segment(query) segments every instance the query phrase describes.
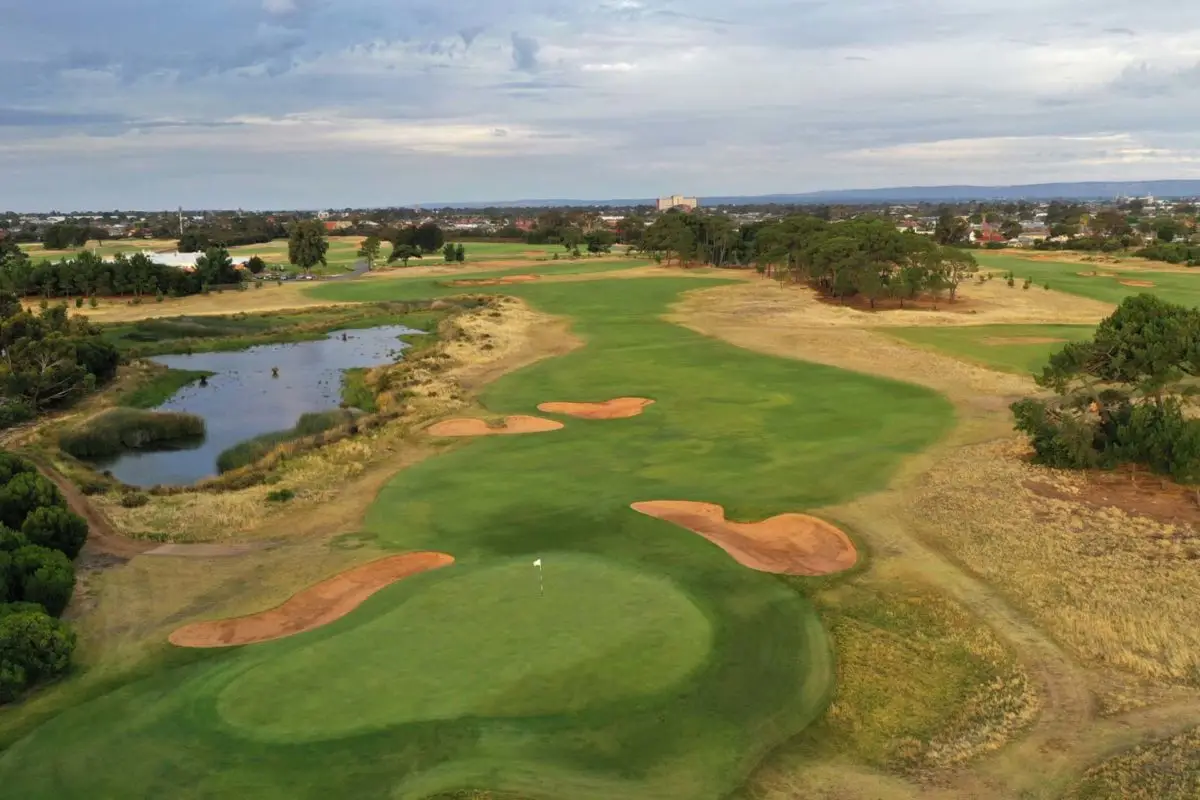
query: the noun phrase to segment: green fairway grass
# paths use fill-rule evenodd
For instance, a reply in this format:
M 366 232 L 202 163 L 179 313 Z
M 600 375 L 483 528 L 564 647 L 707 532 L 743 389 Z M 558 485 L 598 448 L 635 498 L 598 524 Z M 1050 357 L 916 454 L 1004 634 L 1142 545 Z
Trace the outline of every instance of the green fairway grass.
M 392 551 L 438 550 L 455 556 L 457 565 L 397 582 L 333 625 L 263 645 L 166 657 L 161 670 L 57 715 L 0 755 L 0 787 L 20 798 L 201 797 L 291 798 L 376 797 L 412 800 L 472 789 L 545 800 L 717 800 L 731 794 L 766 754 L 813 723 L 831 699 L 835 669 L 828 639 L 804 589 L 829 582 L 788 579 L 747 569 L 700 535 L 630 510 L 632 501 L 668 499 L 720 502 L 733 520 L 757 520 L 784 512 L 814 510 L 884 486 L 904 456 L 926 447 L 952 425 L 952 407 L 940 396 L 915 386 L 746 351 L 661 320 L 680 292 L 721 283 L 714 279 L 646 278 L 486 287 L 525 298 L 538 309 L 569 316 L 587 346 L 499 379 L 481 397 L 490 414 L 536 413 L 537 403 L 641 396 L 657 400 L 642 416 L 609 422 L 565 418 L 560 432 L 470 440 L 393 476 L 368 513 L 364 533 Z M 403 299 L 445 293 L 443 282 L 423 277 L 313 287 L 326 299 Z M 547 596 L 537 598 L 535 558 L 543 559 Z
M 1123 269 L 1120 265 L 1033 261 L 1013 255 L 980 252 L 975 255 L 983 271 L 1002 272 L 1012 271 L 1019 282 L 1029 276 L 1039 288 L 1048 283 L 1052 289 L 1118 305 L 1125 297 L 1148 292 L 1169 301 L 1189 306 L 1200 306 L 1200 268 L 1193 273 L 1175 272 L 1156 272 Z M 1132 287 L 1121 285 L 1120 280 L 1140 280 L 1155 283 L 1154 287 Z M 1082 276 L 1077 273 L 1091 271 L 1113 273 L 1113 277 L 1101 276 Z
M 1084 325 L 987 325 L 975 326 L 893 328 L 880 329 L 885 333 L 902 339 L 910 343 L 940 351 L 952 356 L 1000 371 L 1026 374 L 1040 372 L 1052 354 L 1062 349 L 1065 342 L 1087 340 L 1093 335 L 1096 327 Z M 1057 343 L 997 342 L 1022 338 L 1062 339 Z
M 560 245 L 535 245 L 519 242 L 514 243 L 504 242 L 467 242 L 462 242 L 467 262 L 478 261 L 485 261 L 550 258 L 555 254 L 559 254 L 561 258 L 565 258 L 569 251 Z M 449 232 L 447 242 L 458 243 Z

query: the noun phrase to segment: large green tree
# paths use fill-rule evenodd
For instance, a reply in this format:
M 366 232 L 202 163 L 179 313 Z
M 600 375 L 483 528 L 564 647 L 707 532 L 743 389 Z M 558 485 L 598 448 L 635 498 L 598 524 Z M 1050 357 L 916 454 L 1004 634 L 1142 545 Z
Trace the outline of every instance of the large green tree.
M 361 258 L 365 260 L 367 264 L 368 270 L 372 270 L 380 257 L 381 247 L 381 241 L 379 237 L 375 235 L 371 235 L 366 238 L 363 243 L 357 254 Z
M 22 604 L 0 605 L 0 703 L 12 702 L 33 685 L 62 676 L 69 669 L 76 640 L 74 633 L 64 624 L 37 608 Z
M 294 224 L 290 233 L 288 250 L 290 263 L 309 274 L 317 265 L 325 265 L 327 261 L 326 256 L 329 246 L 324 225 L 320 220 L 305 220 Z

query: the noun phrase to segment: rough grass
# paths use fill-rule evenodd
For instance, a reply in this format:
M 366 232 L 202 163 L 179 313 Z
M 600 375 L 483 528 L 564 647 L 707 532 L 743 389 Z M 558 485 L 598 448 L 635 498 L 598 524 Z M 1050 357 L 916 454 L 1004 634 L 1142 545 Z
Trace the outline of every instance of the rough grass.
M 1048 283 L 1053 291 L 1061 291 L 1118 305 L 1126 297 L 1141 293 L 1150 293 L 1169 301 L 1189 306 L 1200 306 L 1200 270 L 1192 274 L 1182 271 L 1151 271 L 1104 263 L 1090 264 L 1030 260 L 1012 255 L 985 253 L 976 254 L 982 268 L 997 275 L 993 282 L 1000 281 L 1002 272 L 1014 272 L 1018 281 L 1028 277 L 1033 279 L 1035 285 L 1029 292 L 1043 291 L 1040 287 Z M 1122 280 L 1151 281 L 1154 287 L 1132 287 L 1121 285 Z M 1082 276 L 1077 273 L 1091 271 L 1113 274 L 1110 276 Z
M 376 412 L 378 408 L 375 389 L 371 386 L 368 380 L 369 370 L 364 368 L 352 368 L 344 371 L 342 380 L 341 393 L 342 400 L 346 405 L 370 413 Z
M 337 409 L 329 411 L 302 414 L 296 425 L 291 429 L 263 434 L 238 444 L 221 452 L 217 459 L 217 467 L 220 474 L 248 466 L 260 460 L 280 446 L 296 440 L 326 432 L 338 427 L 352 423 L 360 414 L 350 410 Z
M 175 412 L 154 412 L 129 408 L 115 408 L 90 419 L 82 425 L 62 432 L 59 436 L 59 445 L 68 454 L 81 459 L 102 458 L 117 455 L 127 450 L 169 446 L 203 437 L 205 430 L 204 420 L 200 416 Z
M 1188 732 L 1163 741 L 1142 745 L 1090 769 L 1079 783 L 1065 795 L 1064 800 L 1190 800 L 1200 796 L 1200 727 Z
M 498 380 L 482 396 L 490 413 L 530 413 L 540 401 L 642 395 L 659 401 L 642 417 L 616 422 L 577 421 L 553 436 L 498 437 L 466 443 L 395 475 L 368 514 L 364 531 L 396 551 L 432 547 L 454 554 L 463 570 L 543 557 L 549 581 L 556 554 L 588 557 L 673 583 L 703 611 L 714 633 L 711 654 L 705 665 L 667 691 L 584 710 L 505 719 L 488 718 L 486 704 L 464 718 L 393 726 L 363 736 L 330 739 L 312 747 L 275 747 L 230 734 L 214 708 L 215 696 L 240 674 L 274 660 L 304 659 L 306 649 L 333 640 L 395 608 L 430 582 L 451 578 L 434 573 L 383 591 L 358 612 L 314 634 L 206 657 L 153 675 L 59 715 L 0 756 L 0 781 L 27 797 L 171 792 L 181 797 L 236 793 L 262 797 L 294 796 L 298 786 L 307 793 L 422 798 L 471 786 L 508 794 L 574 798 L 720 798 L 729 794 L 766 753 L 807 726 L 825 704 L 833 673 L 823 632 L 812 608 L 792 584 L 743 568 L 704 539 L 628 509 L 634 500 L 687 497 L 721 503 L 738 518 L 753 519 L 842 501 L 885 484 L 902 458 L 938 438 L 952 412 L 943 398 L 911 386 L 747 352 L 661 321 L 660 316 L 679 292 L 698 285 L 689 279 L 522 286 L 518 292 L 549 312 L 571 314 L 588 346 Z M 363 678 L 383 692 L 402 692 L 389 662 Z M 513 692 L 563 686 L 567 675 L 549 682 L 542 676 Z M 617 600 L 607 591 L 578 600 L 600 606 Z M 169 775 L 160 769 L 162 753 L 172 753 Z
M 156 369 L 149 370 L 136 385 L 125 389 L 114 398 L 117 405 L 131 408 L 144 409 L 154 408 L 166 402 L 181 389 L 204 378 L 211 377 L 213 373 L 201 370 L 188 370 L 165 368 L 159 368 L 155 365 Z
M 1040 372 L 1052 354 L 1060 350 L 1066 341 L 1080 341 L 1091 338 L 1095 329 L 1091 326 L 1059 325 L 985 325 L 978 326 L 887 328 L 886 332 L 907 342 L 939 351 L 970 362 L 1001 371 L 1023 374 Z M 1063 342 L 1022 343 L 1021 338 L 1059 339 Z
M 1200 629 L 1196 628 L 1193 598 L 1200 596 L 1200 542 L 1189 524 L 1166 524 L 1112 507 L 1089 507 L 1069 499 L 1082 492 L 1087 476 L 1033 467 L 1026 462 L 1027 446 L 1017 439 L 961 448 L 945 456 L 929 473 L 913 507 L 932 542 L 996 587 L 1084 661 L 1156 680 L 1200 686 Z M 1025 488 L 1030 480 L 1053 486 L 1065 499 L 1048 499 Z

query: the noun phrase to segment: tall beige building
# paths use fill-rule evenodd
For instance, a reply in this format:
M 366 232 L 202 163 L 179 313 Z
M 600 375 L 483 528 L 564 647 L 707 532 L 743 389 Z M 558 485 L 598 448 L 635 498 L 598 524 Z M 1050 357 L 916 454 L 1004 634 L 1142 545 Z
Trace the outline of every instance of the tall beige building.
M 667 196 L 657 199 L 657 210 L 661 212 L 676 208 L 692 211 L 699 207 L 699 202 L 697 198 L 693 197 L 686 197 L 679 195 Z

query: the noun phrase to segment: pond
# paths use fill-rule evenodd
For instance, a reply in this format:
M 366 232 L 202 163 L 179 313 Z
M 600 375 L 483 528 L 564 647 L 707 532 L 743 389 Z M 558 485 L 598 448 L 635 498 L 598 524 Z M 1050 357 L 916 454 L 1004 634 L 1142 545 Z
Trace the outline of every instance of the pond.
M 402 326 L 384 326 L 369 329 L 337 331 L 322 340 L 259 346 L 242 351 L 160 356 L 150 360 L 171 368 L 212 372 L 205 386 L 192 383 L 155 410 L 188 412 L 204 417 L 208 431 L 202 442 L 184 449 L 128 452 L 112 459 L 96 462 L 97 469 L 110 471 L 118 479 L 131 486 L 184 485 L 218 474 L 216 463 L 220 452 L 259 435 L 293 428 L 302 414 L 338 408 L 342 378 L 345 369 L 376 366 L 394 361 L 407 344 L 396 337 L 422 332 Z

